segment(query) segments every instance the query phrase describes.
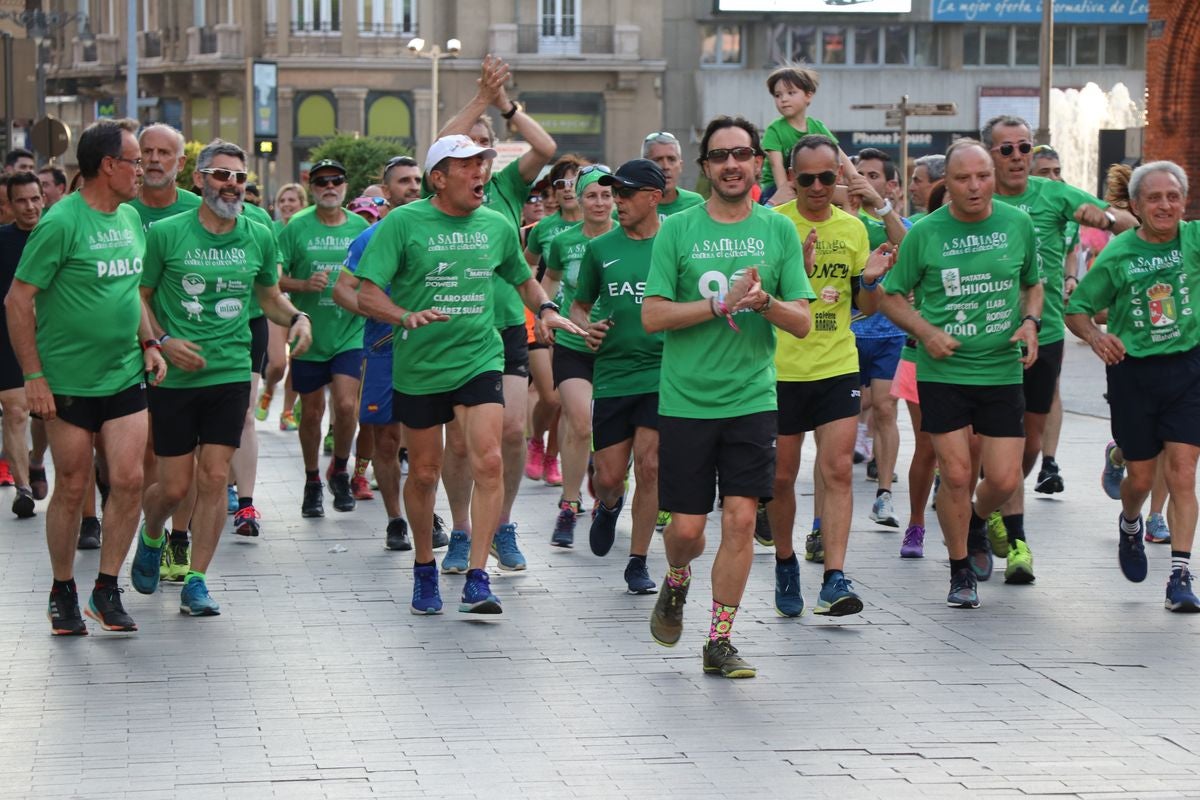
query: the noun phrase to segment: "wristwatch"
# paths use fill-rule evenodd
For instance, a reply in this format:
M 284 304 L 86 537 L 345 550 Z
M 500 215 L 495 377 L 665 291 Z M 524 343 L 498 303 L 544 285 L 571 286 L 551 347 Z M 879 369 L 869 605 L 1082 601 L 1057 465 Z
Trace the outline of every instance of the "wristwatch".
M 522 108 L 517 101 L 511 101 L 511 106 L 509 110 L 501 113 L 502 119 L 511 120 Z
M 551 301 L 547 301 L 539 307 L 536 317 L 540 320 L 544 311 L 548 309 L 552 310 L 556 313 L 560 313 L 560 306 Z
M 1108 225 L 1106 230 L 1111 230 L 1117 224 L 1117 220 L 1114 214 L 1107 210 L 1104 211 L 1104 216 L 1108 221 Z
M 882 217 L 887 215 L 894 209 L 890 199 L 886 199 L 883 206 L 874 210 L 877 216 Z
M 1031 321 L 1034 323 L 1036 332 L 1040 333 L 1042 326 L 1042 322 L 1041 318 L 1031 315 L 1027 315 L 1022 318 L 1022 323 L 1025 321 Z

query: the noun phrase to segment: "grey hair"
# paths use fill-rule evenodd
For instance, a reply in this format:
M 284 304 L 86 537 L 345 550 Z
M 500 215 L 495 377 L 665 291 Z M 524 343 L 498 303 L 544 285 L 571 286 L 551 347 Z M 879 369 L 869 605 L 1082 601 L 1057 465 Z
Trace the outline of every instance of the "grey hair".
M 154 123 L 144 128 L 139 135 L 139 145 L 146 134 L 152 132 L 164 132 L 171 136 L 176 142 L 176 152 L 178 156 L 184 154 L 186 140 L 182 133 L 174 127 L 164 123 Z
M 246 163 L 246 152 L 236 144 L 219 139 L 215 139 L 204 147 L 197 156 L 196 165 L 196 170 L 208 169 L 217 155 L 232 156 Z
M 946 156 L 939 154 L 931 154 L 914 159 L 914 167 L 923 165 L 926 169 L 928 177 L 931 182 L 943 179 L 945 174 L 945 168 Z
M 1161 160 L 1144 164 L 1136 168 L 1133 172 L 1128 182 L 1129 197 L 1133 200 L 1138 200 L 1141 184 L 1145 178 L 1152 174 L 1159 173 L 1166 173 L 1172 175 L 1179 183 L 1183 194 L 1186 198 L 1188 191 L 1188 180 L 1186 172 L 1177 164 L 1171 161 Z
M 682 158 L 682 149 L 681 144 L 677 138 L 668 132 L 662 131 L 652 134 L 643 141 L 642 150 L 642 157 L 647 159 L 650 149 L 657 144 L 665 144 L 674 145 L 678 155 Z
M 985 124 L 981 131 L 981 141 L 990 146 L 992 139 L 993 131 L 995 127 L 1015 127 L 1019 126 L 1023 127 L 1032 134 L 1033 129 L 1027 121 L 1021 117 L 1010 115 L 1001 115 L 990 118 Z

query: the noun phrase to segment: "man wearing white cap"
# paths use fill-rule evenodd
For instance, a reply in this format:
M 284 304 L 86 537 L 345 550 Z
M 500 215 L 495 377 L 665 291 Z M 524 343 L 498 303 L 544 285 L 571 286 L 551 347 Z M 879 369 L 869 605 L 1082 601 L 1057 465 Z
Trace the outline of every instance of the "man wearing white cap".
M 522 258 L 516 229 L 499 213 L 483 207 L 486 170 L 497 151 L 477 145 L 465 135 L 438 138 L 426 157 L 424 175 L 435 196 L 398 208 L 382 221 L 362 257 L 356 276 L 362 281 L 358 305 L 363 312 L 397 326 L 393 344 L 393 417 L 407 428 L 410 471 L 403 493 L 416 548 L 412 612 L 420 614 L 439 614 L 442 607 L 432 546 L 433 505 L 442 462 L 442 425 L 457 419 L 465 434 L 473 484 L 471 552 L 460 612 L 494 614 L 503 610 L 489 586 L 486 561 L 503 502 L 501 435 L 503 420 L 503 344 L 493 322 L 494 274 L 511 284 L 548 327 L 583 334 L 547 298 Z

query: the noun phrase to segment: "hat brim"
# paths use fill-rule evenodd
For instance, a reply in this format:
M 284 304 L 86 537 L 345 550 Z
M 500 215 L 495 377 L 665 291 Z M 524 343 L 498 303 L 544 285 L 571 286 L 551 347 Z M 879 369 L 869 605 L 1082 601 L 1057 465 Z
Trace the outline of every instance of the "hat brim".
M 615 175 L 604 175 L 596 181 L 605 186 L 619 185 L 628 188 L 640 189 L 641 188 L 649 188 L 664 191 L 665 187 L 659 186 L 654 184 L 626 178 Z
M 481 154 L 487 160 L 492 160 L 496 158 L 498 154 L 496 150 L 492 148 L 485 148 L 477 146 L 473 148 L 464 148 L 444 157 L 458 160 L 472 158 Z M 443 159 L 438 159 L 438 161 L 427 164 L 425 171 L 426 174 L 431 171 L 433 167 Z

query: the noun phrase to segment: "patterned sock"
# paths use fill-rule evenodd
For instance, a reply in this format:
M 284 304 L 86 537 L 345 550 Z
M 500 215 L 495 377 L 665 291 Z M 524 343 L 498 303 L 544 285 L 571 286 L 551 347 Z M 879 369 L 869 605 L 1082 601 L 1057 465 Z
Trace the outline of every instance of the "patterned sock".
M 1126 535 L 1135 536 L 1139 534 L 1141 530 L 1141 521 L 1140 516 L 1132 520 L 1128 520 L 1123 513 L 1120 516 L 1120 528 L 1122 533 Z
M 195 570 L 189 570 L 185 579 L 185 583 L 188 583 L 194 580 L 205 581 L 206 579 L 206 574 Z
M 690 582 L 691 576 L 690 566 L 686 566 L 677 568 L 668 564 L 668 571 L 665 579 L 668 586 L 676 589 L 688 586 Z
M 370 463 L 370 458 L 357 457 L 354 473 L 354 477 L 364 477 Z
M 1190 551 L 1182 551 L 1172 550 L 1171 557 L 1171 572 L 1183 570 L 1190 571 L 1189 563 L 1190 559 Z
M 1025 533 L 1023 525 L 1024 513 L 1002 516 L 1007 532 L 1009 542 L 1014 543 L 1019 540 L 1025 541 Z
M 728 639 L 731 635 L 734 619 L 738 610 L 738 606 L 725 606 L 714 599 L 712 606 L 710 630 L 708 638 L 710 642 L 723 638 Z

